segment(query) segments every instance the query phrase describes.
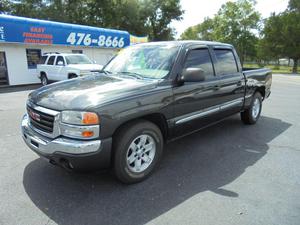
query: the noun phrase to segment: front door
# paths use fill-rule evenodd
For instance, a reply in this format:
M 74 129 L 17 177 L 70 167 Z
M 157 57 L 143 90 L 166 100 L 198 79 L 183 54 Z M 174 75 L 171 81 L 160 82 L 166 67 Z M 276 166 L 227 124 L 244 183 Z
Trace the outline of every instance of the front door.
M 8 79 L 8 72 L 7 68 L 6 57 L 5 52 L 0 52 L 0 85 L 7 85 L 9 84 Z
M 187 54 L 183 68 L 200 68 L 204 70 L 205 80 L 198 82 L 184 82 L 184 84 L 178 87 L 174 87 L 173 91 L 174 97 L 175 132 L 174 137 L 179 136 L 200 128 L 214 121 L 214 115 L 217 115 L 219 110 L 218 106 L 219 84 L 218 78 L 215 74 L 209 49 L 202 47 L 203 48 L 190 49 Z

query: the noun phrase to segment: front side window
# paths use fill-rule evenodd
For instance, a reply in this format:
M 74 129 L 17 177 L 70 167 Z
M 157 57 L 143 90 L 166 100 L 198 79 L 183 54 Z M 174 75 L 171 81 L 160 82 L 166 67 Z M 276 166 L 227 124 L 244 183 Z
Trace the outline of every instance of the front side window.
M 28 68 L 29 69 L 33 69 L 37 68 L 37 64 L 39 63 L 41 56 L 41 50 L 39 49 L 26 49 L 27 62 Z
M 200 68 L 204 70 L 204 74 L 207 79 L 215 77 L 214 76 L 214 72 L 212 62 L 208 49 L 194 49 L 189 52 L 184 65 L 184 68 Z
M 48 60 L 47 65 L 53 65 L 55 60 L 55 56 L 50 56 Z
M 117 56 L 110 61 L 104 69 L 105 71 L 120 75 L 124 74 L 129 75 L 137 75 L 143 78 L 156 79 L 162 79 L 168 75 L 176 58 L 179 47 L 173 44 L 149 44 L 147 45 L 137 45 L 129 47 L 120 51 Z
M 215 49 L 214 51 L 217 59 L 217 63 L 218 73 L 221 75 L 228 75 L 233 74 L 238 72 L 236 61 L 232 51 L 229 49 Z

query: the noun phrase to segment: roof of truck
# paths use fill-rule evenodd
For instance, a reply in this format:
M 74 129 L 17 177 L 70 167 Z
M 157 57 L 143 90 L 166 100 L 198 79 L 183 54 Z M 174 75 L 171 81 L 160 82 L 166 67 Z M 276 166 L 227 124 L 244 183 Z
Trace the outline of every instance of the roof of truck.
M 167 41 L 151 42 L 139 44 L 140 45 L 157 45 L 161 44 L 162 45 L 169 44 L 177 46 L 196 44 L 203 45 L 221 46 L 233 47 L 232 46 L 232 45 L 225 43 L 211 41 L 193 40 L 182 40 L 180 41 Z

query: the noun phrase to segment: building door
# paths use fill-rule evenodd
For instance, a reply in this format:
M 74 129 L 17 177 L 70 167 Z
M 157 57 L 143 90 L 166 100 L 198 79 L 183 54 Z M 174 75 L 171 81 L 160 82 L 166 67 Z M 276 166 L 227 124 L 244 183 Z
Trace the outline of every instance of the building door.
M 0 85 L 7 85 L 8 83 L 8 77 L 7 66 L 5 52 L 0 52 Z

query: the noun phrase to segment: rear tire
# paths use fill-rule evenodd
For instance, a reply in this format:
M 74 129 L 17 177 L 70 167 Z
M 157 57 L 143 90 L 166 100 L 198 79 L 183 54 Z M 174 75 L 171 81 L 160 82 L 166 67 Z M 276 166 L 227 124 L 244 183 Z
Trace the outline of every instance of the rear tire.
M 150 122 L 142 120 L 138 120 L 140 121 L 133 122 L 126 125 L 120 130 L 114 139 L 114 171 L 117 178 L 122 182 L 127 184 L 140 182 L 147 178 L 153 171 L 162 157 L 163 149 L 163 137 L 159 128 L 154 124 Z
M 47 76 L 44 74 L 42 74 L 40 80 L 41 78 L 41 82 L 43 86 L 47 86 L 45 85 L 49 84 L 49 82 Z
M 250 107 L 242 112 L 241 113 L 241 120 L 246 124 L 255 124 L 258 120 L 260 116 L 262 108 L 262 95 L 258 92 L 256 92 L 253 96 Z

